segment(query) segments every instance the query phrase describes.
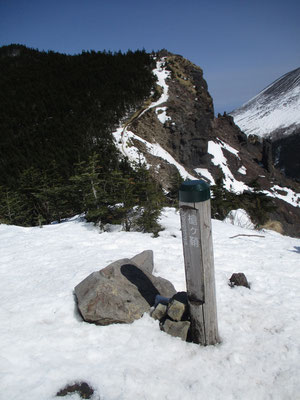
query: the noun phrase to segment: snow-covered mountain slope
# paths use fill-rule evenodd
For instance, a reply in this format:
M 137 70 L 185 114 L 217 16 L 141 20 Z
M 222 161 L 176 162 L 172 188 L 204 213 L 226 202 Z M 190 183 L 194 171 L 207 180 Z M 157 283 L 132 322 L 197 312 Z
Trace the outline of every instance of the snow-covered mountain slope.
M 55 400 L 58 390 L 75 381 L 86 381 L 96 390 L 95 400 L 170 399 L 245 400 L 298 399 L 300 389 L 299 348 L 300 271 L 299 267 L 300 241 L 271 231 L 259 233 L 262 237 L 233 236 L 241 234 L 251 235 L 257 232 L 212 220 L 219 332 L 223 343 L 216 346 L 202 347 L 170 336 L 160 330 L 158 323 L 147 314 L 132 324 L 121 324 L 98 326 L 83 322 L 76 313 L 73 292 L 74 287 L 91 273 L 104 267 L 116 259 L 133 256 L 146 249 L 153 249 L 155 273 L 171 281 L 178 291 L 185 290 L 185 279 L 179 215 L 174 209 L 164 209 L 161 222 L 165 229 L 158 238 L 136 232 L 115 232 L 99 234 L 99 230 L 92 225 L 76 219 L 62 224 L 31 228 L 0 225 L 0 343 L 0 399 L 29 400 Z M 228 280 L 233 272 L 244 272 L 252 289 L 241 287 L 229 288 Z M 80 399 L 77 394 L 67 398 Z
M 275 138 L 292 134 L 296 128 L 300 127 L 300 67 L 280 77 L 256 96 L 241 107 L 233 111 L 231 114 L 234 118 L 234 121 L 240 128 L 244 132 L 248 135 L 253 134 L 263 137 L 268 137 Z

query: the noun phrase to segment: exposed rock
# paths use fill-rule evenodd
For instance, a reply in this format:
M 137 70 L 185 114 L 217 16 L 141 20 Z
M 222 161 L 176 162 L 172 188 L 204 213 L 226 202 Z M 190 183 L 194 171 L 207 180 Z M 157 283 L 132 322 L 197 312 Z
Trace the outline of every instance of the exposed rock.
M 172 297 L 176 292 L 174 286 L 168 281 L 160 277 L 153 276 L 147 269 L 152 269 L 151 265 L 153 258 L 152 252 L 144 252 L 131 259 L 124 259 L 116 261 L 105 268 L 91 274 L 74 288 L 78 304 L 78 308 L 82 316 L 85 321 L 101 325 L 108 325 L 114 323 L 130 323 L 139 318 L 153 306 L 157 295 L 161 295 L 165 297 Z
M 143 269 L 152 274 L 154 268 L 153 255 L 153 251 L 151 250 L 146 250 L 132 258 L 131 261 L 133 263 L 139 266 L 139 268 Z
M 250 286 L 244 273 L 233 273 L 229 281 L 230 281 L 230 285 L 231 287 L 236 286 L 243 286 L 250 289 Z
M 212 134 L 214 114 L 212 99 L 208 91 L 206 82 L 203 77 L 203 73 L 202 69 L 181 56 L 172 54 L 167 52 L 160 52 L 157 57 L 166 57 L 165 61 L 167 68 L 170 72 L 170 77 L 167 82 L 168 86 L 168 99 L 165 104 L 167 108 L 167 115 L 172 119 L 163 123 L 160 122 L 154 109 L 151 109 L 142 114 L 140 118 L 134 120 L 130 125 L 130 129 L 140 137 L 151 143 L 157 143 L 170 154 L 190 172 L 196 174 L 192 169 L 204 165 L 208 159 L 207 154 L 208 139 Z M 161 164 L 166 170 L 166 163 L 158 157 L 156 163 L 146 149 L 138 148 L 145 156 L 148 162 L 155 167 L 151 169 L 154 178 L 157 175 L 155 169 L 157 164 Z M 173 176 L 169 174 L 169 183 L 166 175 L 159 174 L 158 179 L 168 191 L 170 187 L 170 178 Z
M 160 302 L 152 312 L 150 316 L 156 320 L 161 320 L 166 316 L 167 310 L 167 306 L 161 303 Z
M 244 183 L 250 187 L 255 181 L 259 190 L 269 193 L 278 212 L 273 215 L 267 214 L 267 218 L 278 220 L 283 225 L 284 234 L 300 237 L 300 208 L 295 204 L 291 205 L 276 193 L 275 187 L 289 188 L 296 193 L 300 193 L 300 184 L 291 180 L 285 176 L 299 177 L 299 132 L 291 137 L 286 141 L 272 139 L 272 146 L 267 140 L 263 143 L 262 139 L 255 135 L 247 135 L 235 124 L 232 116 L 225 113 L 215 118 L 212 99 L 208 91 L 208 87 L 203 77 L 202 69 L 179 55 L 172 54 L 164 50 L 157 54 L 158 60 L 165 56 L 163 68 L 170 72 L 166 81 L 168 88 L 168 97 L 165 102 L 157 107 L 146 108 L 136 117 L 131 119 L 127 127 L 136 135 L 130 142 L 145 158 L 147 163 L 150 167 L 149 171 L 152 176 L 163 188 L 167 192 L 172 191 L 177 183 L 176 178 L 178 174 L 175 165 L 181 164 L 189 174 L 197 178 L 208 179 L 215 182 L 223 175 L 222 166 L 214 164 L 212 154 L 208 153 L 208 145 L 210 141 L 217 143 L 225 142 L 221 151 L 226 159 L 226 163 L 234 179 Z M 144 140 L 151 144 L 160 145 L 169 155 L 163 159 L 163 151 L 153 151 L 152 147 L 146 144 Z M 168 118 L 163 121 L 158 117 L 163 107 Z M 213 179 L 207 174 L 200 169 L 208 170 Z M 236 151 L 232 152 L 227 145 L 231 146 Z
M 68 396 L 73 393 L 77 393 L 82 399 L 91 399 L 94 394 L 94 389 L 85 382 L 80 382 L 70 385 L 68 385 L 57 393 L 56 396 L 62 397 L 64 396 Z M 96 398 L 100 399 L 99 397 Z
M 170 299 L 164 298 L 160 296 L 157 296 L 156 301 L 156 308 L 152 311 L 151 316 L 155 319 L 160 320 L 160 328 L 165 332 L 173 336 L 178 337 L 186 341 L 187 339 L 190 326 L 190 317 L 188 309 L 188 301 L 186 292 L 178 292 Z M 163 302 L 158 302 L 161 300 Z
M 274 167 L 273 168 L 272 151 L 272 144 L 270 140 L 268 139 L 263 139 L 262 159 L 262 163 L 264 167 L 268 172 L 272 172 Z
M 184 304 L 176 300 L 172 300 L 168 307 L 167 313 L 170 318 L 175 321 L 179 321 L 181 320 L 184 313 L 185 313 L 186 307 Z
M 300 128 L 297 129 L 295 129 L 294 133 L 288 136 L 284 136 L 272 142 L 272 147 L 273 157 L 275 162 L 275 166 L 281 170 L 287 177 L 293 178 L 300 183 L 300 156 L 299 158 L 300 150 Z
M 171 335 L 171 336 L 178 337 L 185 341 L 187 340 L 187 337 L 190 326 L 190 322 L 188 321 L 174 321 L 167 319 L 166 319 L 162 327 L 162 330 L 167 333 Z
M 279 164 L 276 166 L 280 168 L 279 157 L 279 150 L 274 153 L 275 142 L 272 142 L 273 157 L 271 153 L 270 145 L 268 141 L 263 142 L 258 136 L 252 135 L 246 136 L 234 123 L 232 117 L 228 115 L 224 115 L 215 119 L 213 132 L 215 136 L 231 146 L 239 152 L 237 157 L 226 151 L 226 157 L 230 169 L 235 179 L 245 182 L 247 185 L 255 181 L 260 189 L 264 191 L 271 191 L 277 197 L 272 200 L 277 209 L 276 211 L 269 213 L 268 218 L 278 220 L 282 225 L 284 234 L 292 236 L 300 237 L 300 208 L 292 205 L 277 196 L 277 189 L 273 189 L 279 187 L 292 189 L 296 193 L 300 193 L 300 185 L 296 182 L 289 179 L 280 172 L 272 163 L 272 159 Z M 289 143 L 291 144 L 288 148 L 292 151 L 297 152 L 297 147 L 295 143 Z M 218 167 L 209 169 L 213 176 L 216 176 Z M 241 165 L 245 168 L 246 174 L 242 175 L 240 172 Z M 289 158 L 288 153 L 280 153 L 286 155 L 287 160 Z M 292 165 L 297 169 L 297 163 Z M 292 135 L 288 139 L 292 140 Z M 285 160 L 286 165 L 289 163 Z

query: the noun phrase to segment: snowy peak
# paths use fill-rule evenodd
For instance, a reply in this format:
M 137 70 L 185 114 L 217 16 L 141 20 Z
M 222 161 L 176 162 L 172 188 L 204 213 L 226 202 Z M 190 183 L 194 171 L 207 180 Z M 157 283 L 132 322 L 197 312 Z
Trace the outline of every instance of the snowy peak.
M 260 137 L 269 137 L 272 139 L 277 139 L 292 134 L 300 125 L 300 67 L 281 77 L 267 87 L 252 99 L 241 107 L 235 110 L 231 113 L 235 122 L 247 135 L 254 134 Z
M 299 90 L 300 82 L 300 68 L 298 68 L 284 75 L 278 79 L 262 91 L 261 93 L 264 93 L 264 95 L 269 95 L 272 97 L 279 97 L 282 93 L 286 93 L 291 91 L 295 89 Z

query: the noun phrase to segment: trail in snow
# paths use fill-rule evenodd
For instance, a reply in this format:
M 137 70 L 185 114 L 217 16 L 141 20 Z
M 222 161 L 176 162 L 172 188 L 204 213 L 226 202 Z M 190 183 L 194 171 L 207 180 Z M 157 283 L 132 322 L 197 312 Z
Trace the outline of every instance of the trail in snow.
M 132 144 L 132 139 L 138 140 L 146 146 L 149 153 L 153 155 L 161 158 L 176 166 L 179 172 L 184 179 L 195 179 L 195 177 L 187 172 L 172 156 L 157 143 L 150 143 L 132 132 L 128 128 L 129 125 L 125 125 L 124 127 L 120 127 L 113 133 L 116 143 L 120 150 L 130 161 L 138 163 L 141 162 L 150 168 L 145 158 Z M 164 68 L 165 58 L 163 58 L 157 62 L 157 67 L 152 72 L 157 76 L 158 84 L 162 89 L 162 93 L 159 99 L 137 115 L 135 119 L 139 119 L 142 115 L 154 107 L 157 112 L 157 116 L 161 123 L 164 123 L 169 118 L 166 113 L 166 107 L 161 107 L 168 99 L 168 85 L 166 81 L 170 76 L 170 72 Z

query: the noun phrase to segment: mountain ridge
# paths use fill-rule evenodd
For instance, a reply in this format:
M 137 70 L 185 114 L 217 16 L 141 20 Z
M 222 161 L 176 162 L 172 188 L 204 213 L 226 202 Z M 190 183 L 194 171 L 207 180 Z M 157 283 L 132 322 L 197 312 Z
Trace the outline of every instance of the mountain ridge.
M 236 124 L 248 135 L 253 134 L 273 140 L 292 134 L 296 128 L 300 127 L 300 117 L 299 113 L 300 103 L 300 67 L 285 74 L 276 80 L 243 105 L 230 113 L 233 117 Z
M 252 191 L 251 182 L 256 180 L 263 191 L 277 202 L 281 211 L 272 217 L 280 220 L 289 234 L 300 234 L 300 230 L 292 225 L 296 219 L 300 224 L 299 201 L 300 203 L 299 188 L 296 183 L 288 180 L 273 166 L 271 151 L 267 141 L 252 141 L 238 127 L 231 116 L 225 114 L 217 118 L 213 117 L 213 104 L 206 85 L 199 84 L 199 88 L 205 93 L 201 94 L 201 105 L 198 109 L 198 96 L 195 92 L 198 86 L 194 85 L 193 76 L 198 73 L 198 82 L 201 82 L 202 70 L 191 63 L 192 75 L 187 67 L 189 61 L 180 56 L 169 53 L 157 54 L 161 70 L 171 70 L 171 74 L 167 76 L 164 84 L 168 86 L 168 98 L 162 103 L 157 106 L 165 116 L 161 122 L 155 106 L 142 114 L 127 129 L 128 148 L 134 148 L 138 149 L 133 158 L 143 156 L 153 174 L 154 178 L 159 180 L 167 193 L 172 187 L 171 171 L 175 168 L 179 170 L 183 178 L 196 179 L 204 179 L 213 186 L 222 175 L 225 188 L 238 194 L 247 191 Z M 197 124 L 198 118 L 206 121 L 206 127 L 204 133 Z M 168 63 L 168 57 L 172 58 L 173 65 Z M 280 217 L 280 212 L 285 213 L 285 218 Z M 289 187 L 294 187 L 294 191 L 289 192 Z M 282 197 L 278 192 L 282 186 Z M 296 214 L 295 219 L 289 217 Z
M 25 168 L 39 152 L 33 152 L 26 159 L 22 144 L 22 136 L 31 143 L 33 150 L 40 148 L 48 156 L 43 145 L 51 142 L 53 134 L 57 139 L 57 146 L 50 150 L 70 171 L 53 169 L 54 165 L 44 170 L 37 164 L 35 169 L 26 169 L 19 180 L 8 187 L 0 188 L 0 205 L 10 219 L 12 215 L 11 207 L 18 207 L 20 198 L 28 199 L 21 206 L 30 205 L 29 214 L 33 212 L 39 221 L 40 213 L 50 220 L 58 212 L 63 216 L 58 206 L 67 210 L 67 216 L 81 207 L 106 207 L 120 192 L 126 201 L 127 192 L 133 200 L 148 197 L 136 191 L 146 175 L 145 170 L 140 177 L 129 167 L 128 162 L 134 167 L 145 163 L 148 173 L 167 194 L 178 190 L 180 179 L 204 179 L 214 187 L 219 187 L 224 198 L 221 213 L 213 214 L 221 219 L 226 210 L 238 201 L 246 200 L 247 194 L 258 195 L 253 188 L 253 182 L 277 207 L 278 211 L 267 215 L 282 222 L 285 234 L 300 236 L 300 187 L 274 167 L 268 142 L 249 137 L 240 130 L 230 115 L 214 117 L 214 107 L 202 69 L 183 57 L 164 50 L 148 55 L 142 52 L 123 54 L 86 52 L 78 56 L 66 56 L 34 52 L 32 57 L 29 49 L 18 52 L 11 49 L 10 57 L 2 57 L 0 62 L 11 67 L 11 79 L 8 83 L 7 99 L 15 105 L 10 109 L 13 119 L 6 118 L 6 123 L 1 128 L 1 135 L 7 139 L 1 142 L 0 150 L 17 148 L 17 156 L 26 161 Z M 59 82 L 59 89 L 53 92 L 49 86 L 41 112 L 37 112 L 37 100 L 24 90 L 22 96 L 16 99 L 14 94 L 18 89 L 13 78 L 16 73 L 20 83 L 20 66 L 24 61 L 27 68 L 45 68 L 46 64 L 40 61 L 41 57 L 54 65 Z M 115 104 L 115 97 L 111 98 L 108 84 L 103 78 L 105 68 L 114 63 L 114 56 L 125 64 L 122 72 L 116 65 L 117 74 L 109 84 L 114 85 L 120 95 L 117 99 L 122 101 Z M 75 159 L 75 164 L 68 164 L 63 143 L 73 139 L 72 128 L 76 134 L 76 147 L 70 153 Z M 135 81 L 130 66 L 136 59 L 141 61 L 137 73 L 148 73 Z M 27 113 L 13 113 L 14 107 L 29 107 Z M 98 86 L 96 92 L 89 82 L 100 83 L 105 87 Z M 65 74 L 61 80 L 59 70 L 62 61 Z M 69 82 L 69 75 L 72 71 L 78 77 Z M 36 83 L 36 78 L 30 74 L 31 86 Z M 81 141 L 85 144 L 84 153 L 80 153 Z M 2 169 L 6 174 L 10 171 L 3 163 Z M 110 193 L 103 193 L 103 187 L 108 188 Z M 60 95 L 71 92 L 66 99 Z M 22 51 L 26 52 L 26 60 L 22 58 Z M 111 184 L 103 183 L 113 178 Z M 55 179 L 50 181 L 54 173 Z
M 299 156 L 300 148 L 300 67 L 282 76 L 268 86 L 246 104 L 230 113 L 233 117 L 235 122 L 248 136 L 252 134 L 256 135 L 261 138 L 267 138 L 271 143 L 273 160 L 276 167 L 287 176 L 300 182 L 300 160 Z

